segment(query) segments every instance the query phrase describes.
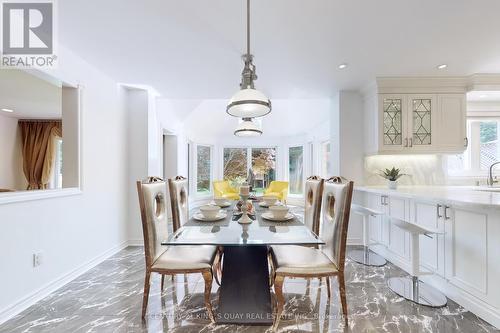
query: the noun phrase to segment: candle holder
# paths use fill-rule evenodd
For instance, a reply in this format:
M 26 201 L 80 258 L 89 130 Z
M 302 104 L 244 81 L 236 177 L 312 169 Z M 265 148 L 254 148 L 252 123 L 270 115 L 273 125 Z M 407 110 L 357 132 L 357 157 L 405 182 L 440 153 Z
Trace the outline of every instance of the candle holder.
M 249 224 L 253 222 L 253 221 L 248 215 L 248 207 L 247 203 L 249 196 L 250 195 L 246 195 L 240 194 L 240 197 L 242 201 L 241 212 L 242 210 L 242 215 L 239 220 L 238 218 L 238 223 L 243 224 Z

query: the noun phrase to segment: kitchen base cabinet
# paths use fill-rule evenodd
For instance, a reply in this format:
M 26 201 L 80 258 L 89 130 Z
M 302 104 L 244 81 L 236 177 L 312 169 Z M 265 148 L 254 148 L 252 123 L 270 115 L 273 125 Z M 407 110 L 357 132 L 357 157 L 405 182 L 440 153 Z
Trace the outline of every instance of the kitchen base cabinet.
M 364 202 L 367 207 L 381 211 L 385 214 L 372 220 L 372 241 L 379 241 L 379 245 L 371 249 L 405 271 L 409 272 L 412 255 L 410 238 L 408 234 L 390 223 L 390 217 L 396 217 L 443 233 L 439 235 L 420 236 L 420 261 L 422 270 L 433 273 L 420 278 L 426 282 L 442 291 L 446 296 L 495 326 L 500 327 L 500 207 L 495 206 L 488 208 L 465 204 L 450 203 L 446 201 L 436 201 L 425 198 L 410 198 L 382 191 L 379 193 L 365 192 Z

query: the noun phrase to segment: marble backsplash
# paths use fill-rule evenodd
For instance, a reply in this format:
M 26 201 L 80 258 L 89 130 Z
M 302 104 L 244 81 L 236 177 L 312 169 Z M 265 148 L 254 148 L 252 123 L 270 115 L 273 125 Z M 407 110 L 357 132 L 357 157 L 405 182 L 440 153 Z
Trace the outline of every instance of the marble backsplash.
M 365 185 L 386 185 L 386 180 L 380 176 L 381 170 L 394 167 L 399 168 L 406 176 L 401 177 L 397 182 L 401 185 L 446 185 L 449 183 L 445 168 L 445 162 L 446 156 L 440 155 L 376 155 L 365 157 L 364 165 L 365 175 Z

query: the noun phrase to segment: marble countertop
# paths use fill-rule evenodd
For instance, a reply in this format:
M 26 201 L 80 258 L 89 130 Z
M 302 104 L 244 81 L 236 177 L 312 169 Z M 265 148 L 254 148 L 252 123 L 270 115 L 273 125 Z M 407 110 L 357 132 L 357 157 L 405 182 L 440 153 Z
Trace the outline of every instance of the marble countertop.
M 355 186 L 356 191 L 373 193 L 392 196 L 406 197 L 412 199 L 420 199 L 445 203 L 452 204 L 480 206 L 486 208 L 491 208 L 500 209 L 500 188 L 495 189 L 499 192 L 485 191 L 485 187 L 471 186 L 399 186 L 397 190 L 391 190 L 384 186 Z

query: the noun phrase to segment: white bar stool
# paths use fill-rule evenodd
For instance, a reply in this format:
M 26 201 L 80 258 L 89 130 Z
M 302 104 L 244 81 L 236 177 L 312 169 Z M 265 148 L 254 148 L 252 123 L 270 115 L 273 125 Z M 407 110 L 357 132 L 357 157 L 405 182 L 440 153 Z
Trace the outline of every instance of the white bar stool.
M 388 286 L 392 291 L 408 300 L 418 304 L 433 307 L 444 307 L 447 303 L 447 297 L 433 287 L 419 280 L 419 276 L 433 274 L 430 272 L 424 272 L 420 271 L 419 252 L 419 235 L 431 236 L 429 235 L 445 234 L 437 230 L 430 229 L 396 218 L 390 218 L 391 222 L 403 230 L 409 232 L 411 236 L 411 243 L 412 257 L 410 277 L 393 277 L 388 280 Z
M 384 258 L 373 252 L 369 251 L 369 246 L 377 244 L 378 243 L 370 243 L 369 216 L 378 216 L 384 213 L 377 211 L 355 204 L 351 204 L 351 211 L 359 215 L 363 216 L 363 231 L 364 237 L 363 241 L 364 245 L 364 250 L 349 250 L 348 257 L 357 263 L 369 266 L 384 266 L 387 262 Z

